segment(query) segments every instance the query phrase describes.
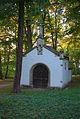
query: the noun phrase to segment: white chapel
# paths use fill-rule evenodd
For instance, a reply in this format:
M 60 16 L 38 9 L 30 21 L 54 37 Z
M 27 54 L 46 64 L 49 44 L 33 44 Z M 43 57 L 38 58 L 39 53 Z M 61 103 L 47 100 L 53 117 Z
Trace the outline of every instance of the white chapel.
M 40 24 L 39 35 L 37 45 L 36 47 L 35 47 L 29 52 L 25 55 L 23 56 L 22 67 L 21 80 L 20 84 L 25 86 L 29 86 L 35 88 L 44 88 L 55 87 L 62 88 L 66 86 L 71 80 L 71 69 L 69 67 L 69 59 L 66 55 L 65 57 L 63 52 L 58 52 L 55 50 L 50 46 L 46 46 L 44 42 L 43 33 L 43 29 L 41 25 Z

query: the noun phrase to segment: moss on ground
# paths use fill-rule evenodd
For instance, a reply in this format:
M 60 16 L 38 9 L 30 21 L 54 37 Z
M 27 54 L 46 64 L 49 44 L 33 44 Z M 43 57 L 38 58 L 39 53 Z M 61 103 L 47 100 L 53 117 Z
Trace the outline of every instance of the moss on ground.
M 80 119 L 80 84 L 78 83 L 75 84 L 78 84 L 70 87 L 70 85 L 64 89 L 35 89 L 23 88 L 19 94 L 15 94 L 11 93 L 12 87 L 13 86 L 10 86 L 0 89 L 0 119 Z M 72 86 L 73 84 L 73 82 L 72 81 Z M 75 80 L 74 82 L 75 83 Z

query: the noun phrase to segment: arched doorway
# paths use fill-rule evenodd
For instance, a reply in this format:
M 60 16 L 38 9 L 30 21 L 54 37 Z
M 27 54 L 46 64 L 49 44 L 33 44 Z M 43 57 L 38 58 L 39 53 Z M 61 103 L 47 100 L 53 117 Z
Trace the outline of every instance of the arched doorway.
M 38 64 L 34 67 L 33 72 L 33 87 L 38 88 L 47 88 L 48 86 L 49 72 L 48 67 L 47 69 L 46 65 L 42 64 Z

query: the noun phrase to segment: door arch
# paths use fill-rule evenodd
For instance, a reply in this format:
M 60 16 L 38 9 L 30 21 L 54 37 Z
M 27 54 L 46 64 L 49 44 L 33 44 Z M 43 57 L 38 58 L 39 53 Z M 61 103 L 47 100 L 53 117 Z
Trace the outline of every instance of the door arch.
M 36 67 L 33 68 L 33 72 L 32 76 L 33 74 L 32 79 L 33 77 L 32 81 L 33 79 L 33 87 L 36 88 L 47 88 L 48 87 L 49 79 L 49 71 L 46 65 L 42 64 L 38 64 L 34 66 Z

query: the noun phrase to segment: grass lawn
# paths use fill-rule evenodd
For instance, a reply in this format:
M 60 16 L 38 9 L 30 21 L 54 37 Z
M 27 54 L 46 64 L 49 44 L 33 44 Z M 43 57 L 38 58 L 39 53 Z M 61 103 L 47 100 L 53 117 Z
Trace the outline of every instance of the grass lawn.
M 7 87 L 2 89 L 0 89 L 0 119 L 80 119 L 80 83 L 78 86 L 70 87 L 72 88 L 58 89 L 48 89 L 44 90 L 30 89 L 25 89 L 27 88 L 22 89 L 21 93 L 17 94 L 15 94 L 11 93 L 11 87 Z

